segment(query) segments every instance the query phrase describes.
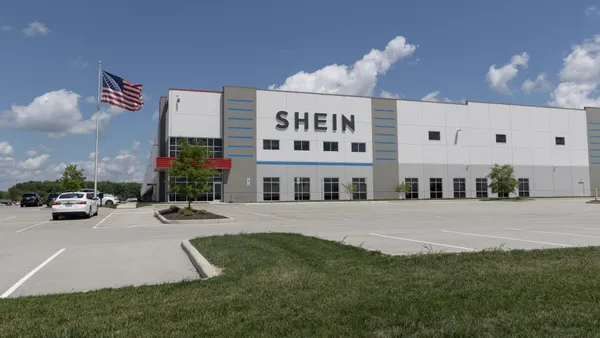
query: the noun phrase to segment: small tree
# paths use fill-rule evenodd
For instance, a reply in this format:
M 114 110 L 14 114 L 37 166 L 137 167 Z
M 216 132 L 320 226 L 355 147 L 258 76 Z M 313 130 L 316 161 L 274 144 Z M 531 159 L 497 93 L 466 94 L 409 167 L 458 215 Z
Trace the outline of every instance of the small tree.
M 514 170 L 512 166 L 508 164 L 502 166 L 495 164 L 488 176 L 491 180 L 491 184 L 492 193 L 496 193 L 500 196 L 504 196 L 514 192 L 517 188 L 519 184 L 519 180 L 514 177 Z
M 19 201 L 21 197 L 21 194 L 18 188 L 14 186 L 8 189 L 8 195 L 10 200 L 15 201 Z
M 353 200 L 354 196 L 355 191 L 356 193 L 357 188 L 356 184 L 354 184 L 350 182 L 346 183 L 347 184 L 342 183 L 342 185 L 345 191 L 348 195 L 351 200 Z
M 400 198 L 406 198 L 406 195 L 411 191 L 412 187 L 412 186 L 410 183 L 402 182 L 396 186 L 395 191 L 400 194 Z
M 60 178 L 61 191 L 66 192 L 72 192 L 81 190 L 84 186 L 86 177 L 85 179 L 84 174 L 83 176 L 84 169 L 78 169 L 77 165 L 70 164 L 65 167 L 61 180 Z
M 192 199 L 197 199 L 202 193 L 210 191 L 211 187 L 212 177 L 218 175 L 219 173 L 214 166 L 210 164 L 206 147 L 201 144 L 197 146 L 190 145 L 185 138 L 179 144 L 179 154 L 176 160 L 173 161 L 171 167 L 168 172 L 170 177 L 186 177 L 188 183 L 184 183 L 170 182 L 169 186 L 170 192 L 185 195 L 188 200 L 188 210 L 191 210 L 191 203 Z

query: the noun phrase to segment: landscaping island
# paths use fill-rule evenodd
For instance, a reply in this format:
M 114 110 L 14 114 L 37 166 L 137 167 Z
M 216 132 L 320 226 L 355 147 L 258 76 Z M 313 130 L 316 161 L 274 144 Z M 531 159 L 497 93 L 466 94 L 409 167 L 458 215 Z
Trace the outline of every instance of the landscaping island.
M 103 336 L 184 337 L 290 337 L 383 337 L 406 336 L 489 337 L 578 337 L 594 335 L 600 313 L 598 298 L 600 262 L 600 247 L 592 247 L 523 251 L 492 250 L 470 253 L 428 253 L 406 256 L 390 256 L 339 243 L 294 234 L 262 233 L 197 238 L 190 242 L 214 265 L 224 270 L 220 275 L 207 280 L 93 291 L 85 293 L 0 299 L 0 337 L 26 336 L 97 337 Z
M 165 219 L 170 220 L 211 220 L 226 219 L 227 217 L 209 212 L 205 210 L 195 209 L 187 207 L 183 208 L 176 206 L 172 206 L 168 209 L 158 211 Z

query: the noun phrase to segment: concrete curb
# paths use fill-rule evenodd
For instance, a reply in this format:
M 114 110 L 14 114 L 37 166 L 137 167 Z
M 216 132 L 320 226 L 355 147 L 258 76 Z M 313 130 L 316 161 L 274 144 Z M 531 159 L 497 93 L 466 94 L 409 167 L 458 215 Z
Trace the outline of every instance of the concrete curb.
M 160 214 L 159 210 L 154 210 L 155 217 L 156 217 L 164 224 L 205 224 L 224 223 L 228 223 L 235 222 L 234 218 L 229 217 L 222 215 L 227 218 L 220 219 L 216 219 L 194 220 L 169 220 Z
M 201 255 L 197 249 L 187 240 L 183 240 L 181 244 L 182 249 L 187 255 L 191 262 L 194 266 L 198 272 L 202 279 L 205 279 L 217 276 L 218 274 L 216 270 L 208 261 L 205 257 Z
M 280 205 L 293 205 L 304 204 L 302 205 L 309 204 L 327 204 L 325 205 L 332 204 L 379 204 L 390 203 L 390 201 L 375 201 L 377 200 L 369 201 L 359 201 L 347 200 L 345 201 L 338 201 L 334 202 L 328 201 L 315 201 L 293 202 L 260 202 L 238 203 L 221 203 L 224 205 L 243 205 L 247 206 L 262 205 L 266 205 L 266 206 L 275 204 Z

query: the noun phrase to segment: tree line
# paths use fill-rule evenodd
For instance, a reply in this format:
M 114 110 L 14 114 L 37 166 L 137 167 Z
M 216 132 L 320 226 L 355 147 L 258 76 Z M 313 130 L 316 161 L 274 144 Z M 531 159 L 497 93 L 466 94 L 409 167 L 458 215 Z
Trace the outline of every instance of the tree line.
M 22 194 L 27 193 L 38 193 L 44 198 L 51 193 L 59 193 L 69 191 L 76 191 L 85 188 L 93 189 L 94 185 L 93 181 L 86 181 L 82 169 L 78 169 L 76 165 L 68 165 L 63 174 L 63 178 L 53 181 L 31 181 L 18 183 L 7 190 L 9 191 L 0 191 L 0 199 L 6 199 L 16 201 L 21 199 Z M 138 198 L 140 193 L 141 184 L 133 182 L 121 182 L 99 181 L 97 187 L 99 191 L 117 196 L 123 200 L 129 198 Z

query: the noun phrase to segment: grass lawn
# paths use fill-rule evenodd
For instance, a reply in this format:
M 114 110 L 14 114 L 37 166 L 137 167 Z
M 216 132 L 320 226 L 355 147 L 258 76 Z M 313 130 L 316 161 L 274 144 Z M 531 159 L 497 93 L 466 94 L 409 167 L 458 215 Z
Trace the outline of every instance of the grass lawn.
M 123 336 L 164 337 L 168 336 L 227 337 L 245 336 L 294 337 L 390 337 L 397 336 L 542 337 L 594 336 L 600 316 L 600 247 L 526 251 L 499 251 L 453 254 L 426 254 L 403 257 L 392 257 L 341 244 L 298 235 L 272 233 L 201 238 L 191 241 L 212 263 L 225 270 L 222 275 L 209 280 L 143 287 L 96 291 L 87 293 L 0 300 L 0 336 Z

